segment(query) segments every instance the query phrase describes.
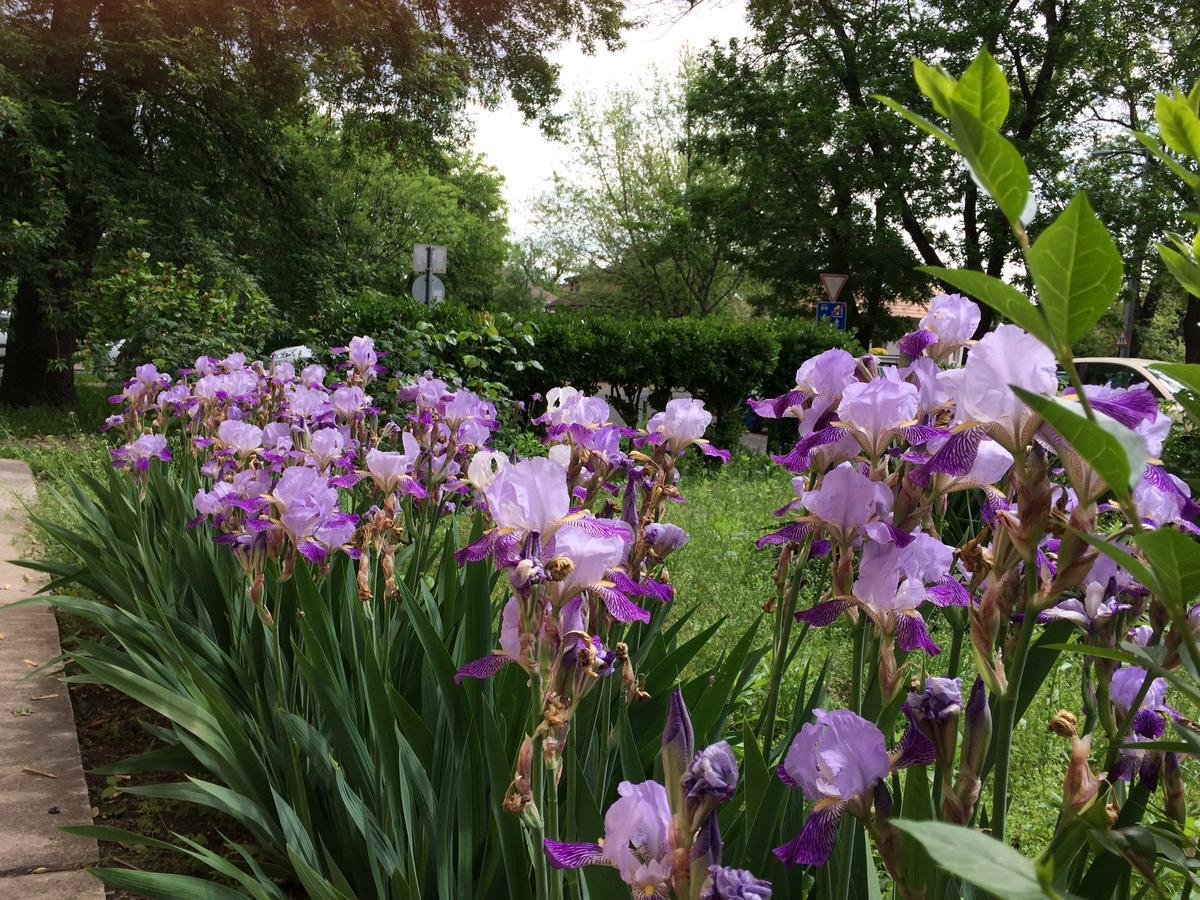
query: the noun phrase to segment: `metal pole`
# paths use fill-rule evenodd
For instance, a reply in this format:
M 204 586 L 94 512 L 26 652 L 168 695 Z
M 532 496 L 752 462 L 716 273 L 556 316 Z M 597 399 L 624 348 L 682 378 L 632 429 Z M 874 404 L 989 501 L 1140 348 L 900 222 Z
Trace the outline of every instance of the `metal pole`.
M 431 306 L 432 300 L 431 294 L 432 292 L 432 245 L 428 244 L 426 251 L 426 265 L 424 295 L 424 301 L 427 306 Z

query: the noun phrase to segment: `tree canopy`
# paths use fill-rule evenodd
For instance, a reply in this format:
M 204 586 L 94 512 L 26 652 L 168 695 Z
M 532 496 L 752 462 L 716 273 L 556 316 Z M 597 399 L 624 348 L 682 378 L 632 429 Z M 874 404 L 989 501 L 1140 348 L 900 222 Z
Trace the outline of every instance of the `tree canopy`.
M 489 101 L 508 91 L 528 116 L 544 114 L 556 96 L 556 71 L 546 51 L 563 39 L 611 43 L 619 37 L 622 4 L 616 0 L 486 2 L 453 0 L 415 4 L 396 0 L 151 0 L 4 0 L 0 5 L 0 258 L 0 281 L 11 294 L 12 318 L 0 399 L 11 402 L 66 401 L 73 391 L 72 360 L 79 336 L 78 303 L 98 265 L 123 258 L 131 246 L 149 246 L 159 257 L 269 284 L 285 313 L 306 307 L 305 292 L 322 289 L 330 263 L 307 252 L 367 226 L 359 200 L 372 171 L 380 174 L 395 160 L 416 180 L 376 177 L 370 189 L 384 192 L 394 213 L 397 199 L 457 194 L 454 202 L 485 224 L 496 217 L 496 181 L 475 163 L 446 153 L 464 133 L 463 110 L 468 97 Z M 346 153 L 365 168 L 345 182 L 328 181 L 330 152 Z M 404 234 L 403 223 L 392 223 L 362 251 L 368 256 Z M 314 120 L 335 129 L 342 146 L 335 151 L 312 134 Z M 379 260 L 364 280 L 388 276 Z M 462 240 L 487 246 L 495 239 L 477 234 Z M 482 260 L 502 255 L 492 247 L 480 250 Z

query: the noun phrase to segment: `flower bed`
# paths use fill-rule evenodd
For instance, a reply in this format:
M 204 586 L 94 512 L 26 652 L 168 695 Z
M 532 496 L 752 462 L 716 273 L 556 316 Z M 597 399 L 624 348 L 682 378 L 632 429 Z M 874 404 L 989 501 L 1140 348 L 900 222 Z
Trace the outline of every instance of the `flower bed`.
M 427 374 L 378 399 L 384 365 L 368 337 L 338 349 L 338 371 L 204 358 L 177 381 L 146 365 L 124 386 L 111 477 L 78 488 L 74 526 L 53 530 L 75 559 L 42 566 L 97 599 L 52 598 L 109 635 L 73 652 L 83 671 L 157 711 L 170 725 L 153 728 L 165 744 L 127 765 L 201 772 L 182 783 L 126 787 L 136 794 L 198 803 L 232 817 L 249 837 L 228 842 L 226 855 L 180 837 L 178 848 L 223 881 L 219 888 L 185 875 L 100 869 L 106 883 L 152 896 L 361 897 L 427 896 L 736 898 L 881 896 L 881 874 L 899 897 L 1111 895 L 1134 881 L 1163 895 L 1197 879 L 1184 776 L 1200 740 L 1187 714 L 1200 702 L 1200 504 L 1157 460 L 1172 423 L 1146 387 L 1083 386 L 1074 370 L 1069 345 L 1104 313 L 1119 288 L 1120 257 L 1083 197 L 1073 201 L 1034 243 L 1023 230 L 1030 184 L 993 122 L 994 107 L 944 100 L 997 91 L 995 63 L 983 52 L 960 83 L 934 73 L 956 136 L 910 114 L 961 151 L 1014 227 L 1043 303 L 978 273 L 938 270 L 1013 318 L 974 344 L 962 369 L 945 363 L 976 331 L 980 308 L 960 294 L 939 294 L 891 368 L 835 346 L 801 363 L 789 392 L 749 403 L 759 416 L 796 422 L 797 442 L 774 461 L 792 475 L 792 491 L 756 543 L 774 574 L 765 647 L 755 623 L 738 635 L 686 628 L 700 597 L 677 597 L 668 564 L 690 541 L 670 516 L 688 490 L 679 468 L 684 456 L 729 459 L 705 437 L 713 418 L 700 400 L 673 399 L 641 429 L 613 422 L 607 402 L 567 386 L 550 390 L 535 422 L 543 429 L 545 454 L 517 459 L 489 448 L 496 408 L 486 399 Z M 1081 703 L 1052 717 L 1066 757 L 1052 834 L 1034 860 L 1010 847 L 1016 729 L 1052 671 L 1065 662 L 1080 669 Z M 838 623 L 852 635 L 843 671 L 789 672 L 810 634 Z M 77 832 L 136 844 L 146 837 L 93 826 Z M 1195 367 L 1173 366 L 1170 373 L 1200 392 Z M 752 679 L 762 704 L 742 704 Z

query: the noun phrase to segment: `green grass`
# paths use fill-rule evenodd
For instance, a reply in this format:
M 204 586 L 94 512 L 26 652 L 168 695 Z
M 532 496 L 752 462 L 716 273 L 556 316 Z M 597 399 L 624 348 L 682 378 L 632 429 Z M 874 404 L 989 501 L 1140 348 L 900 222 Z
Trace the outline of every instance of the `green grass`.
M 75 405 L 66 409 L 47 406 L 0 406 L 0 458 L 22 460 L 28 464 L 39 484 L 39 494 L 35 514 L 42 519 L 65 523 L 67 515 L 57 500 L 58 489 L 76 482 L 82 472 L 102 473 L 108 464 L 107 443 L 98 430 L 110 410 L 105 386 L 94 379 L 79 378 Z M 35 528 L 31 538 L 38 556 L 46 553 L 47 534 Z

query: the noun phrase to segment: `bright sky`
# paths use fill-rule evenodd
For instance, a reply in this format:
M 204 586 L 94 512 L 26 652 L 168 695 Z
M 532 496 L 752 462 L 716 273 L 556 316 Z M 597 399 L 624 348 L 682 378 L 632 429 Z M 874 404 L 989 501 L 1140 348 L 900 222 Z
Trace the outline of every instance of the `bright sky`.
M 713 38 L 719 41 L 750 34 L 745 17 L 745 0 L 704 0 L 694 9 L 681 16 L 682 5 L 669 3 L 639 4 L 634 0 L 627 15 L 643 20 L 644 26 L 625 31 L 625 46 L 614 52 L 601 49 L 589 57 L 574 43 L 552 52 L 551 60 L 561 66 L 560 83 L 563 92 L 559 112 L 567 111 L 571 97 L 583 90 L 600 95 L 615 87 L 635 87 L 654 68 L 672 70 L 685 47 L 700 52 Z M 562 166 L 566 158 L 565 147 L 544 137 L 536 125 L 524 122 L 514 103 L 508 101 L 496 109 L 476 111 L 475 151 L 481 153 L 504 177 L 510 229 L 517 239 L 531 231 L 530 208 L 532 199 L 549 185 L 554 171 Z

